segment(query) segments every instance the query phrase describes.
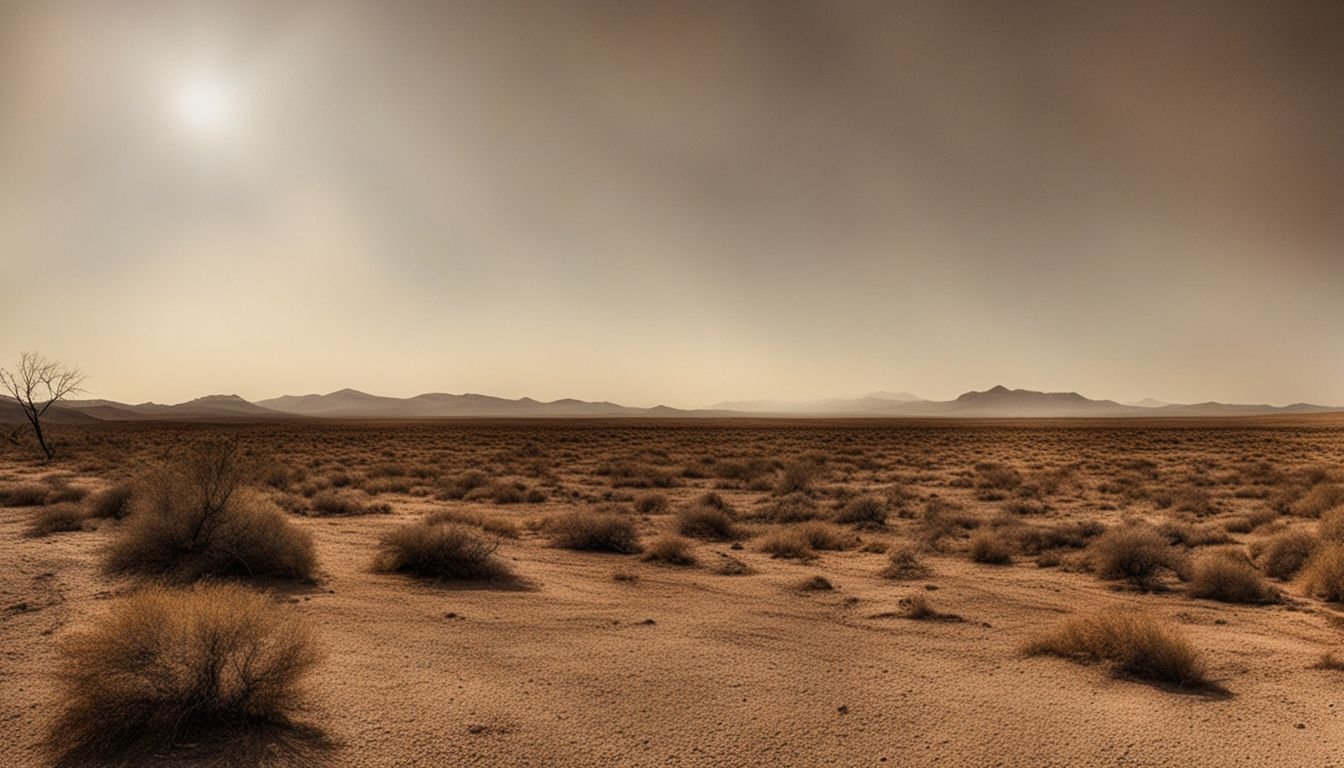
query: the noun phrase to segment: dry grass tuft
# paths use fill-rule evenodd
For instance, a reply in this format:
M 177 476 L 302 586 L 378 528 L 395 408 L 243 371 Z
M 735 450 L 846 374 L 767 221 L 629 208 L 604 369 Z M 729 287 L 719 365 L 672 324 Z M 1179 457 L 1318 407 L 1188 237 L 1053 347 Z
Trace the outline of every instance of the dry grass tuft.
M 86 514 L 89 518 L 100 519 L 115 519 L 120 520 L 128 517 L 132 510 L 132 502 L 134 494 L 133 486 L 128 483 L 118 483 L 94 495 L 86 501 Z
M 511 581 L 516 578 L 509 565 L 495 555 L 499 541 L 485 537 L 478 529 L 457 523 L 421 521 L 394 528 L 382 537 L 374 566 L 376 571 L 409 573 L 418 576 L 450 580 Z
M 87 628 L 68 637 L 60 646 L 60 663 L 56 674 L 60 712 L 51 729 L 46 746 L 68 762 L 100 762 L 125 757 L 129 752 L 147 757 L 154 752 L 204 734 L 263 723 L 284 724 L 301 699 L 303 679 L 321 658 L 308 626 L 297 616 L 263 596 L 239 586 L 215 584 L 179 589 L 151 587 L 123 600 Z
M 1116 674 L 1194 688 L 1211 687 L 1200 655 L 1179 628 L 1144 612 L 1129 610 L 1104 612 L 1074 619 L 1027 645 L 1026 652 L 1032 655 L 1051 655 L 1082 662 L 1108 664 Z
M 803 580 L 794 585 L 798 591 L 833 591 L 835 588 L 832 582 L 824 576 L 820 575 L 814 575 Z
M 547 520 L 546 531 L 553 545 L 566 549 L 584 551 L 601 551 L 625 554 L 633 554 L 641 551 L 634 523 L 629 519 L 619 514 L 602 512 L 577 511 Z
M 887 516 L 887 503 L 881 498 L 870 495 L 864 495 L 851 500 L 836 512 L 834 519 L 837 523 L 855 525 L 861 527 L 880 527 L 885 525 Z
M 928 566 L 921 562 L 915 550 L 907 545 L 893 549 L 888 556 L 888 565 L 879 572 L 880 577 L 895 580 L 914 580 L 928 577 L 932 572 Z
M 41 537 L 60 532 L 69 532 L 83 530 L 87 522 L 87 513 L 81 506 L 71 503 L 63 503 L 37 509 L 24 534 L 29 537 Z
M 144 482 L 134 510 L 109 549 L 106 562 L 110 571 L 157 575 L 181 582 L 211 577 L 252 577 L 311 578 L 315 567 L 312 540 L 307 533 L 293 526 L 278 507 L 261 493 L 246 487 L 251 468 L 233 444 L 222 443 L 200 446 L 178 465 L 162 470 Z
M 692 543 L 685 538 L 671 534 L 666 534 L 655 539 L 647 548 L 642 558 L 644 561 L 665 563 L 673 565 L 686 566 L 694 565 L 697 561 L 692 551 Z
M 53 490 L 48 486 L 38 483 L 19 483 L 0 487 L 0 507 L 22 507 L 39 506 L 47 504 Z
M 642 494 L 636 497 L 633 504 L 634 508 L 637 513 L 647 515 L 665 513 L 669 507 L 669 500 L 665 494 L 653 492 Z
M 1254 604 L 1276 602 L 1281 598 L 1279 591 L 1267 583 L 1242 551 L 1234 547 L 1209 551 L 1195 561 L 1191 578 L 1190 594 L 1195 597 L 1216 600 L 1221 602 Z
M 1344 602 L 1344 544 L 1336 542 L 1324 542 L 1316 548 L 1301 569 L 1302 586 L 1306 593 L 1333 602 Z

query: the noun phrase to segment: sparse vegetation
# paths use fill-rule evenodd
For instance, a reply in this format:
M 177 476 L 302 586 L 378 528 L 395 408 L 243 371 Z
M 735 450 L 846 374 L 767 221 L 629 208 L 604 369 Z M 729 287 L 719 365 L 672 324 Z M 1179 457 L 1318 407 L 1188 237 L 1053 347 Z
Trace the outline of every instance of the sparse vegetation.
M 1307 531 L 1298 529 L 1284 532 L 1273 537 L 1264 544 L 1258 556 L 1261 567 L 1266 575 L 1279 579 L 1290 579 L 1300 571 L 1316 547 L 1319 540 Z
M 1073 619 L 1029 644 L 1026 650 L 1031 655 L 1052 655 L 1082 662 L 1108 664 L 1116 674 L 1193 688 L 1209 687 L 1210 683 L 1200 654 L 1178 628 L 1145 612 L 1119 609 Z
M 373 514 L 389 514 L 393 511 L 390 504 L 372 501 L 362 494 L 347 491 L 325 490 L 314 495 L 309 502 L 311 514 L 317 516 L 349 516 Z
M 311 536 L 291 524 L 276 505 L 259 492 L 247 487 L 250 467 L 234 443 L 212 443 L 196 447 L 181 463 L 158 471 L 142 483 L 144 491 L 136 500 L 136 506 L 107 553 L 107 566 L 112 571 L 137 573 L 184 581 L 213 577 L 252 577 L 311 578 L 315 565 Z
M 1093 541 L 1090 553 L 1095 571 L 1101 578 L 1115 580 L 1127 580 L 1137 587 L 1146 589 L 1154 587 L 1157 573 L 1163 569 L 1177 570 L 1181 564 L 1178 557 L 1164 536 L 1150 526 L 1139 524 L 1120 526 L 1106 532 Z
M 697 561 L 692 551 L 692 545 L 690 541 L 682 537 L 670 534 L 657 537 L 645 550 L 642 559 L 646 561 L 663 563 L 684 566 L 694 565 Z
M 615 513 L 588 511 L 578 511 L 551 519 L 546 526 L 547 533 L 554 545 L 566 549 L 585 551 L 601 551 L 628 554 L 638 553 L 641 549 L 634 524 L 630 519 Z
M 743 533 L 736 523 L 731 507 L 717 493 L 707 493 L 694 503 L 680 510 L 677 515 L 677 529 L 681 535 L 695 538 L 726 541 L 741 538 Z
M 499 540 L 488 538 L 478 529 L 457 523 L 423 520 L 394 528 L 382 537 L 374 566 L 377 571 L 406 573 L 418 576 L 448 580 L 510 581 L 516 578 L 511 568 L 496 555 Z
M 880 527 L 885 525 L 887 516 L 887 504 L 883 499 L 870 495 L 864 495 L 851 500 L 840 508 L 836 513 L 834 519 L 838 523 L 855 525 L 861 527 Z
M 1344 602 L 1344 544 L 1336 542 L 1325 542 L 1315 548 L 1301 570 L 1303 588 L 1308 595 L 1316 596 L 1331 602 Z
M 973 561 L 981 564 L 1006 565 L 1012 563 L 1014 552 L 1014 548 L 1010 538 L 1001 533 L 994 531 L 984 531 L 974 536 L 971 541 L 970 548 L 970 556 Z
M 134 490 L 132 484 L 123 482 L 111 486 L 88 499 L 86 513 L 89 518 L 98 519 L 111 519 L 120 520 L 126 518 L 131 513 Z
M 1190 590 L 1191 596 L 1232 603 L 1266 603 L 1278 601 L 1280 594 L 1265 581 L 1243 552 L 1235 548 L 1226 548 L 1206 552 L 1195 561 L 1192 572 Z
M 211 731 L 288 722 L 301 700 L 303 679 L 322 658 L 312 634 L 300 616 L 241 586 L 216 584 L 177 589 L 150 587 L 113 605 L 109 612 L 62 641 L 57 671 L 59 714 L 51 728 L 47 744 L 61 759 L 79 762 L 105 761 L 131 754 L 149 755 L 176 742 L 189 741 Z
M 928 566 L 921 562 L 915 550 L 907 545 L 892 549 L 888 554 L 888 565 L 878 574 L 884 578 L 896 580 L 912 580 L 926 578 L 931 574 L 931 570 Z
M 68 532 L 81 530 L 86 526 L 87 518 L 85 510 L 80 506 L 69 503 L 65 503 L 40 508 L 35 511 L 33 518 L 25 532 L 28 537 L 41 537 L 60 532 Z

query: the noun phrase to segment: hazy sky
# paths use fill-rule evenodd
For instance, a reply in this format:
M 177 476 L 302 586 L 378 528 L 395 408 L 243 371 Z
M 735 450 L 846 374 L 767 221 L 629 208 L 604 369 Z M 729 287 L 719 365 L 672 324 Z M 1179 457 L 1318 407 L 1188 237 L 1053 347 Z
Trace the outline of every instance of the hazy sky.
M 85 368 L 95 396 L 170 402 L 219 391 L 255 398 L 353 387 L 396 396 L 438 391 L 695 406 L 726 399 L 848 396 L 885 388 L 941 398 L 999 383 L 1110 398 L 1344 403 L 1344 2 L 1272 2 L 644 2 L 112 2 L 0 1 L 0 360 L 31 348 Z

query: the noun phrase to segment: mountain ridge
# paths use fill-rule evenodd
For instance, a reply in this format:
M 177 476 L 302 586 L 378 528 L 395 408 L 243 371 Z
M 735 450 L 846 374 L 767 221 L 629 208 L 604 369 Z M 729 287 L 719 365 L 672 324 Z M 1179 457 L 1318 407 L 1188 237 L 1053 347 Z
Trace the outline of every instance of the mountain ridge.
M 1280 406 L 1207 402 L 1188 404 L 1168 404 L 1149 399 L 1136 404 L 1090 399 L 1076 392 L 1042 392 L 997 385 L 985 390 L 966 392 L 951 400 L 900 399 L 914 396 L 904 393 L 876 392 L 859 398 L 806 401 L 730 401 L 699 409 L 683 409 L 662 405 L 647 408 L 626 406 L 607 401 L 588 401 L 571 398 L 543 401 L 528 397 L 512 399 L 478 393 L 429 392 L 404 398 L 375 395 L 348 387 L 325 394 L 285 395 L 251 402 L 235 394 L 212 394 L 175 404 L 144 403 L 129 404 L 103 399 L 61 401 L 47 413 L 53 423 L 87 423 L 101 421 L 255 421 L 297 419 L 385 419 L 404 420 L 467 418 L 616 418 L 620 417 L 685 418 L 962 418 L 1101 418 L 1232 417 L 1339 412 L 1344 409 L 1303 403 Z M 22 422 L 22 411 L 12 398 L 0 398 L 0 423 Z

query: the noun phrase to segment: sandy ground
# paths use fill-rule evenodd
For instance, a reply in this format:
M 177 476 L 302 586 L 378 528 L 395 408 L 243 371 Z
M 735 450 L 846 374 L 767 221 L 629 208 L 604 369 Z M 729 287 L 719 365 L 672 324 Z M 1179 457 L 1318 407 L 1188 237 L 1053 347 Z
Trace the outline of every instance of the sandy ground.
M 878 578 L 885 556 L 863 551 L 829 552 L 810 562 L 772 560 L 751 542 L 733 554 L 755 569 L 750 575 L 720 576 L 707 568 L 728 545 L 697 542 L 700 567 L 686 569 L 641 562 L 636 557 L 561 551 L 532 531 L 500 550 L 530 585 L 527 589 L 456 588 L 368 570 L 379 532 L 444 503 L 398 498 L 394 514 L 344 518 L 293 518 L 314 534 L 322 575 L 317 586 L 273 586 L 275 597 L 314 621 L 328 657 L 314 675 L 304 720 L 321 728 L 334 744 L 315 762 L 333 766 L 706 766 L 739 765 L 838 766 L 1325 766 L 1344 765 L 1344 674 L 1309 668 L 1324 650 L 1341 647 L 1336 611 L 1312 600 L 1264 607 L 1230 606 L 1173 593 L 1142 595 L 1117 589 L 1088 574 L 1038 566 L 1029 560 L 1001 567 L 973 564 L 962 554 L 928 555 L 933 575 L 911 583 Z M 56 638 L 97 616 L 135 583 L 99 573 L 99 552 L 116 525 L 35 539 L 22 535 L 33 510 L 0 507 L 0 763 L 10 768 L 50 765 L 39 744 L 55 709 L 51 684 Z M 1227 696 L 1192 694 L 1113 677 L 1103 669 L 1020 652 L 1032 634 L 1083 611 L 1139 605 L 1178 622 L 1203 652 Z M 903 596 L 919 593 L 964 621 L 917 621 L 889 616 Z M 567 508 L 557 501 L 525 508 L 477 505 L 492 514 L 534 517 Z M 803 592 L 795 585 L 816 573 L 831 579 L 836 590 Z M 640 522 L 645 534 L 666 528 L 668 520 L 658 515 Z
M 1344 765 L 1344 678 L 1307 668 L 1339 635 L 1320 614 L 1284 608 L 1237 608 L 1195 600 L 1110 593 L 1091 577 L 1020 565 L 990 568 L 951 558 L 931 558 L 936 574 L 915 584 L 893 584 L 875 577 L 881 555 L 831 552 L 808 564 L 776 561 L 754 551 L 735 553 L 759 572 L 731 577 L 636 562 L 626 557 L 560 551 L 531 536 L 508 547 L 508 555 L 534 586 L 529 590 L 455 589 L 367 572 L 376 534 L 399 516 L 301 521 L 315 534 L 325 573 L 321 586 L 282 592 L 315 621 L 330 657 L 314 679 L 310 719 L 338 742 L 328 761 L 339 766 L 486 765 L 1210 765 Z M 13 767 L 45 765 L 37 744 L 51 709 L 52 637 L 100 610 L 125 583 L 109 582 L 95 570 L 100 531 L 23 539 L 29 510 L 5 509 L 0 515 L 5 567 L 1 569 L 0 762 Z M 1104 671 L 1046 658 L 1024 658 L 1018 648 L 1031 632 L 1083 607 L 1141 603 L 1179 620 L 1210 658 L 1215 676 L 1232 692 L 1227 698 L 1182 694 L 1108 676 Z M 927 591 L 936 607 L 965 617 L 958 623 L 877 617 L 913 591 Z M 800 593 L 795 582 L 820 572 L 837 584 L 834 592 Z M 638 574 L 634 583 L 612 579 L 617 569 Z M 724 547 L 700 545 L 702 561 Z

